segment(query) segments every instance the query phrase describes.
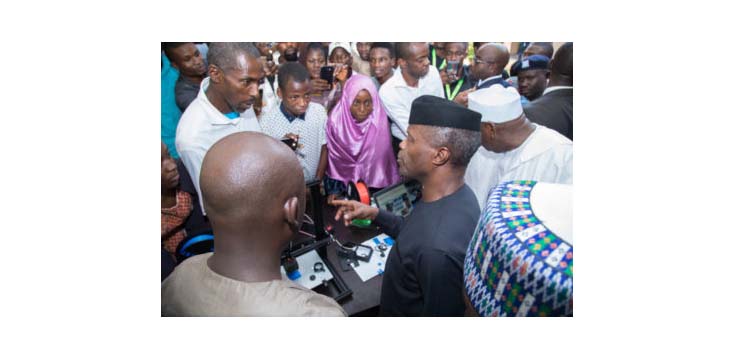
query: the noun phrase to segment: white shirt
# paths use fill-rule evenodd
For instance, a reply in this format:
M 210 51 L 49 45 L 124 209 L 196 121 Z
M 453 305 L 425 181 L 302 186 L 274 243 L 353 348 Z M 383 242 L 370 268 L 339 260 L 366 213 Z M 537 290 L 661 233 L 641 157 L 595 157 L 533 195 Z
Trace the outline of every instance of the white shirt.
M 474 191 L 481 209 L 484 209 L 488 193 L 501 182 L 516 180 L 533 180 L 553 183 L 572 184 L 573 164 L 572 142 L 557 132 L 541 125 L 537 125 L 535 129 L 521 146 L 513 150 L 503 153 L 495 153 L 487 150 L 481 146 L 472 158 L 465 173 L 465 183 Z
M 423 95 L 431 95 L 444 98 L 444 93 L 440 76 L 438 70 L 433 66 L 429 66 L 429 73 L 423 78 L 419 79 L 417 87 L 411 87 L 407 85 L 401 73 L 400 66 L 396 69 L 392 77 L 388 80 L 380 87 L 379 94 L 381 100 L 388 115 L 392 121 L 391 126 L 391 132 L 393 136 L 402 140 L 406 138 L 409 117 L 412 102 L 417 98 Z
M 321 154 L 322 146 L 327 143 L 326 134 L 327 113 L 324 107 L 319 104 L 311 102 L 308 106 L 304 119 L 296 118 L 290 123 L 278 106 L 261 118 L 262 129 L 264 133 L 278 140 L 283 139 L 285 134 L 291 133 L 299 135 L 299 147 L 295 152 L 300 163 L 304 174 L 305 182 L 309 182 L 316 179 L 317 171 Z
M 252 107 L 241 113 L 239 118 L 229 119 L 211 104 L 205 93 L 209 85 L 209 76 L 202 81 L 199 93 L 182 115 L 176 131 L 176 148 L 195 186 L 203 213 L 207 214 L 204 208 L 204 200 L 201 193 L 199 179 L 202 162 L 206 153 L 213 144 L 222 138 L 233 133 L 244 131 L 262 132 Z

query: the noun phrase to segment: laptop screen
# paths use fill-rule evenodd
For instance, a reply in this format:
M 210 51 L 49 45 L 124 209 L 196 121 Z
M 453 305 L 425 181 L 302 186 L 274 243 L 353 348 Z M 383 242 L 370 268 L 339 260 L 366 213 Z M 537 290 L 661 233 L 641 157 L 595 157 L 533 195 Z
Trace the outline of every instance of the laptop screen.
M 406 187 L 404 183 L 401 183 L 384 189 L 374 194 L 374 199 L 376 204 L 379 209 L 387 211 L 399 216 L 405 217 L 412 211 L 413 207 Z

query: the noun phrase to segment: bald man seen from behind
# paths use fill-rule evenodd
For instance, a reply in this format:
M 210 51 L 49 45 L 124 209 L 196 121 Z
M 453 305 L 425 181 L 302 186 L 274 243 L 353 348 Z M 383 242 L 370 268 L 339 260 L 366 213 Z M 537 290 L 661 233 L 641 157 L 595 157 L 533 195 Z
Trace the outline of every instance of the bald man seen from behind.
M 239 132 L 227 136 L 215 143 L 206 154 L 203 161 L 200 180 L 205 209 L 212 224 L 214 235 L 214 252 L 191 257 L 182 263 L 162 284 L 162 316 L 346 316 L 345 312 L 333 299 L 316 293 L 282 277 L 280 271 L 280 255 L 285 246 L 298 234 L 305 208 L 304 181 L 300 165 L 294 153 L 284 144 L 263 134 L 254 132 Z

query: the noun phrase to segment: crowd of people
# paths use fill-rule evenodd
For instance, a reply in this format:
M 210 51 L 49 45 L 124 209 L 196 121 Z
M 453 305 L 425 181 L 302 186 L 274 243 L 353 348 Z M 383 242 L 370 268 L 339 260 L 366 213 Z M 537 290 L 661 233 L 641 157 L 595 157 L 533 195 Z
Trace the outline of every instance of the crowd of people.
M 463 267 L 468 248 L 493 189 L 501 183 L 520 179 L 572 185 L 572 43 L 522 43 L 514 54 L 502 43 L 457 42 L 411 43 L 366 42 L 192 43 L 162 43 L 161 241 L 162 247 L 162 316 L 346 316 L 340 304 L 280 276 L 280 253 L 298 234 L 305 211 L 305 184 L 320 180 L 330 206 L 336 207 L 336 221 L 369 219 L 396 241 L 396 250 L 389 253 L 382 282 L 380 314 L 386 316 L 459 316 L 477 313 L 466 297 Z M 372 193 L 410 179 L 421 183 L 421 198 L 406 218 L 345 198 L 349 182 L 363 181 Z M 179 251 L 186 239 L 213 233 L 215 251 L 186 258 Z

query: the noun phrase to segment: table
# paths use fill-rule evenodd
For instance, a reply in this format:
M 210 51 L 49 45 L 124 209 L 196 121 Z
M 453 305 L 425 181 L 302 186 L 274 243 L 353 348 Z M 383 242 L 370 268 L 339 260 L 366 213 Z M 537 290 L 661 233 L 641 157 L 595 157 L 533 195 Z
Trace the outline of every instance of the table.
M 328 260 L 334 265 L 335 270 L 353 292 L 351 296 L 344 300 L 340 304 L 348 314 L 352 316 L 361 312 L 375 310 L 379 306 L 382 281 L 383 275 L 376 276 L 365 282 L 362 281 L 354 270 L 343 271 L 340 265 L 340 259 L 336 253 L 337 245 L 331 242 L 327 247 L 326 251 Z M 323 208 L 325 228 L 330 225 L 335 229 L 335 236 L 341 243 L 352 242 L 358 244 L 374 237 L 383 232 L 373 225 L 369 228 L 345 227 L 342 221 L 335 221 L 334 218 L 336 212 L 336 208 L 326 205 Z

